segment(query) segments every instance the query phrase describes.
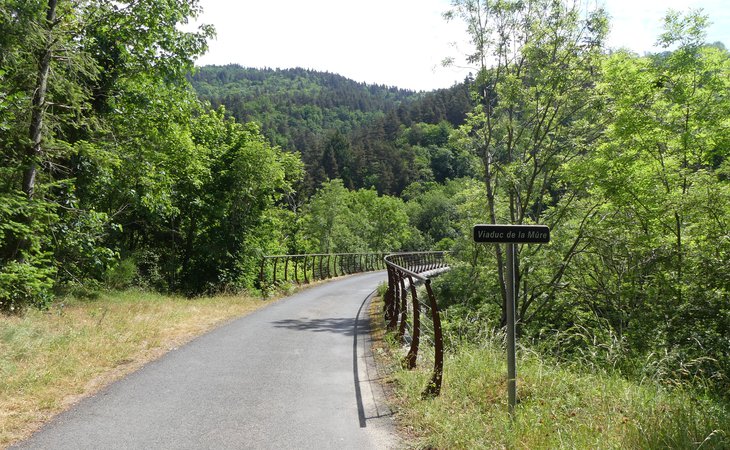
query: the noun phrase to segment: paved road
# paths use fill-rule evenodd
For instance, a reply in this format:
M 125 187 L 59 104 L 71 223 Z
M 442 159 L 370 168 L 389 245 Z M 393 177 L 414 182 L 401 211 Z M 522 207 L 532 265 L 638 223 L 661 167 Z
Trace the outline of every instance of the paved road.
M 172 352 L 62 414 L 17 448 L 68 449 L 224 449 L 228 448 L 325 449 L 397 448 L 389 410 L 382 403 L 370 352 L 366 298 L 386 276 L 381 272 L 353 276 L 310 288 L 215 330 Z

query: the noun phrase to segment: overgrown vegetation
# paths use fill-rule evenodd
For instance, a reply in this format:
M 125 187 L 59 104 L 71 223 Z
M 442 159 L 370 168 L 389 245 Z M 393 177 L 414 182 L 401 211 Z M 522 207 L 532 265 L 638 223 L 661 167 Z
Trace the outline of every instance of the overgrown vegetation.
M 565 360 L 593 354 L 594 364 L 612 367 L 628 377 L 655 376 L 666 380 L 708 383 L 721 397 L 730 392 L 728 349 L 730 345 L 730 283 L 725 269 L 730 261 L 730 183 L 725 172 L 728 161 L 730 54 L 722 45 L 708 45 L 703 41 L 707 18 L 698 12 L 668 14 L 659 41 L 668 50 L 662 54 L 640 57 L 625 51 L 601 53 L 608 20 L 601 10 L 585 12 L 563 2 L 523 2 L 455 1 L 453 15 L 466 21 L 475 44 L 472 60 L 482 65 L 475 84 L 478 105 L 451 138 L 480 156 L 482 163 L 482 187 L 459 195 L 460 236 L 455 245 L 456 269 L 436 286 L 450 317 L 464 329 L 481 327 L 484 319 L 502 318 L 495 325 L 504 327 L 505 263 L 501 246 L 473 245 L 469 231 L 475 223 L 537 223 L 549 225 L 553 232 L 550 245 L 522 245 L 518 247 L 517 288 L 517 321 L 522 341 Z
M 416 448 L 506 448 L 529 449 L 588 448 L 596 449 L 727 448 L 730 443 L 730 407 L 694 390 L 681 388 L 668 388 L 650 380 L 638 384 L 606 371 L 588 371 L 576 365 L 560 367 L 534 353 L 522 350 L 518 359 L 518 403 L 513 422 L 507 413 L 506 374 L 506 359 L 498 335 L 487 340 L 460 346 L 447 353 L 442 394 L 434 399 L 422 399 L 421 392 L 430 375 L 427 370 L 417 371 L 398 370 L 394 375 L 399 413 L 399 423 L 412 437 Z

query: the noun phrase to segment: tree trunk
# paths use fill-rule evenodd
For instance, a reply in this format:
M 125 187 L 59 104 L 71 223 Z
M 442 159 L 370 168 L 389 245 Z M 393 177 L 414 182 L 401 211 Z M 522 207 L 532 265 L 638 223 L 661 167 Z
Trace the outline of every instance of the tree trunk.
M 496 205 L 494 187 L 492 183 L 494 182 L 494 175 L 492 171 L 492 156 L 485 148 L 484 162 L 485 168 L 485 182 L 487 190 L 487 200 L 489 217 L 491 224 L 496 224 Z M 502 246 L 498 244 L 494 246 L 497 263 L 498 274 L 500 291 L 502 299 L 502 316 L 500 322 L 503 327 L 506 323 L 506 309 L 507 305 L 506 276 L 504 270 L 504 259 L 502 250 Z
M 45 100 L 52 56 L 53 39 L 52 32 L 55 25 L 57 0 L 49 0 L 46 15 L 44 30 L 46 34 L 44 47 L 38 53 L 38 65 L 37 80 L 34 88 L 31 106 L 31 120 L 29 128 L 30 145 L 26 148 L 24 161 L 22 190 L 29 200 L 33 199 L 35 191 L 36 177 L 43 151 L 42 147 L 43 135 L 43 119 L 45 114 L 46 104 Z M 26 263 L 25 251 L 31 246 L 28 238 L 18 238 L 14 244 L 13 258 L 20 263 Z M 32 224 L 33 220 L 32 214 L 28 213 L 21 220 L 27 225 Z
M 42 148 L 43 136 L 43 123 L 46 107 L 46 95 L 51 61 L 53 54 L 53 40 L 52 31 L 55 25 L 57 0 L 49 0 L 46 16 L 45 30 L 46 34 L 46 46 L 39 52 L 38 65 L 38 73 L 31 106 L 32 113 L 29 131 L 29 136 L 31 144 L 26 151 L 26 158 L 27 164 L 24 172 L 22 189 L 29 199 L 33 198 L 35 188 L 38 166 L 43 152 Z

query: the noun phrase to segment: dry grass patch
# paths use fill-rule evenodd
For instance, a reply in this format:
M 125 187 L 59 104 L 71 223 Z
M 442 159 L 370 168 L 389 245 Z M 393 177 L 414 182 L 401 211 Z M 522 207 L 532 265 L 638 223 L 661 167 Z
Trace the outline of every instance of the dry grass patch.
M 44 312 L 33 310 L 22 316 L 0 316 L 0 449 L 27 437 L 43 423 L 81 398 L 87 396 L 167 352 L 229 319 L 247 314 L 268 304 L 260 299 L 246 296 L 221 296 L 206 298 L 188 299 L 143 292 L 127 292 L 107 295 L 92 301 L 84 301 L 71 299 Z

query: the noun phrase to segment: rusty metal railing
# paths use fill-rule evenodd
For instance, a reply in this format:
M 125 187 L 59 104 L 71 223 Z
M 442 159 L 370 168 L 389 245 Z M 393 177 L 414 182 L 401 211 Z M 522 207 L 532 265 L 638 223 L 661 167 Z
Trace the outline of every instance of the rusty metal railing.
M 443 376 L 443 338 L 439 313 L 435 296 L 431 287 L 430 277 L 449 269 L 445 259 L 446 252 L 415 252 L 411 253 L 400 253 L 387 255 L 384 259 L 388 272 L 388 287 L 384 301 L 384 313 L 388 330 L 396 333 L 400 340 L 405 338 L 406 329 L 410 327 L 410 348 L 403 362 L 409 370 L 416 367 L 421 339 L 426 336 L 433 342 L 434 352 L 434 367 L 431 379 L 423 394 L 425 398 L 439 395 Z M 421 309 L 430 310 L 431 325 L 426 334 L 422 333 L 426 327 L 421 320 Z M 421 302 L 418 297 L 417 283 L 425 285 L 428 302 Z M 412 321 L 408 322 L 408 297 L 409 293 L 411 297 L 411 307 Z
M 261 263 L 259 281 L 261 287 L 276 285 L 286 282 L 292 282 L 297 284 L 308 283 L 319 280 L 327 279 L 344 275 L 385 269 L 384 257 L 386 253 L 337 253 L 333 254 L 313 254 L 279 255 L 264 256 Z

